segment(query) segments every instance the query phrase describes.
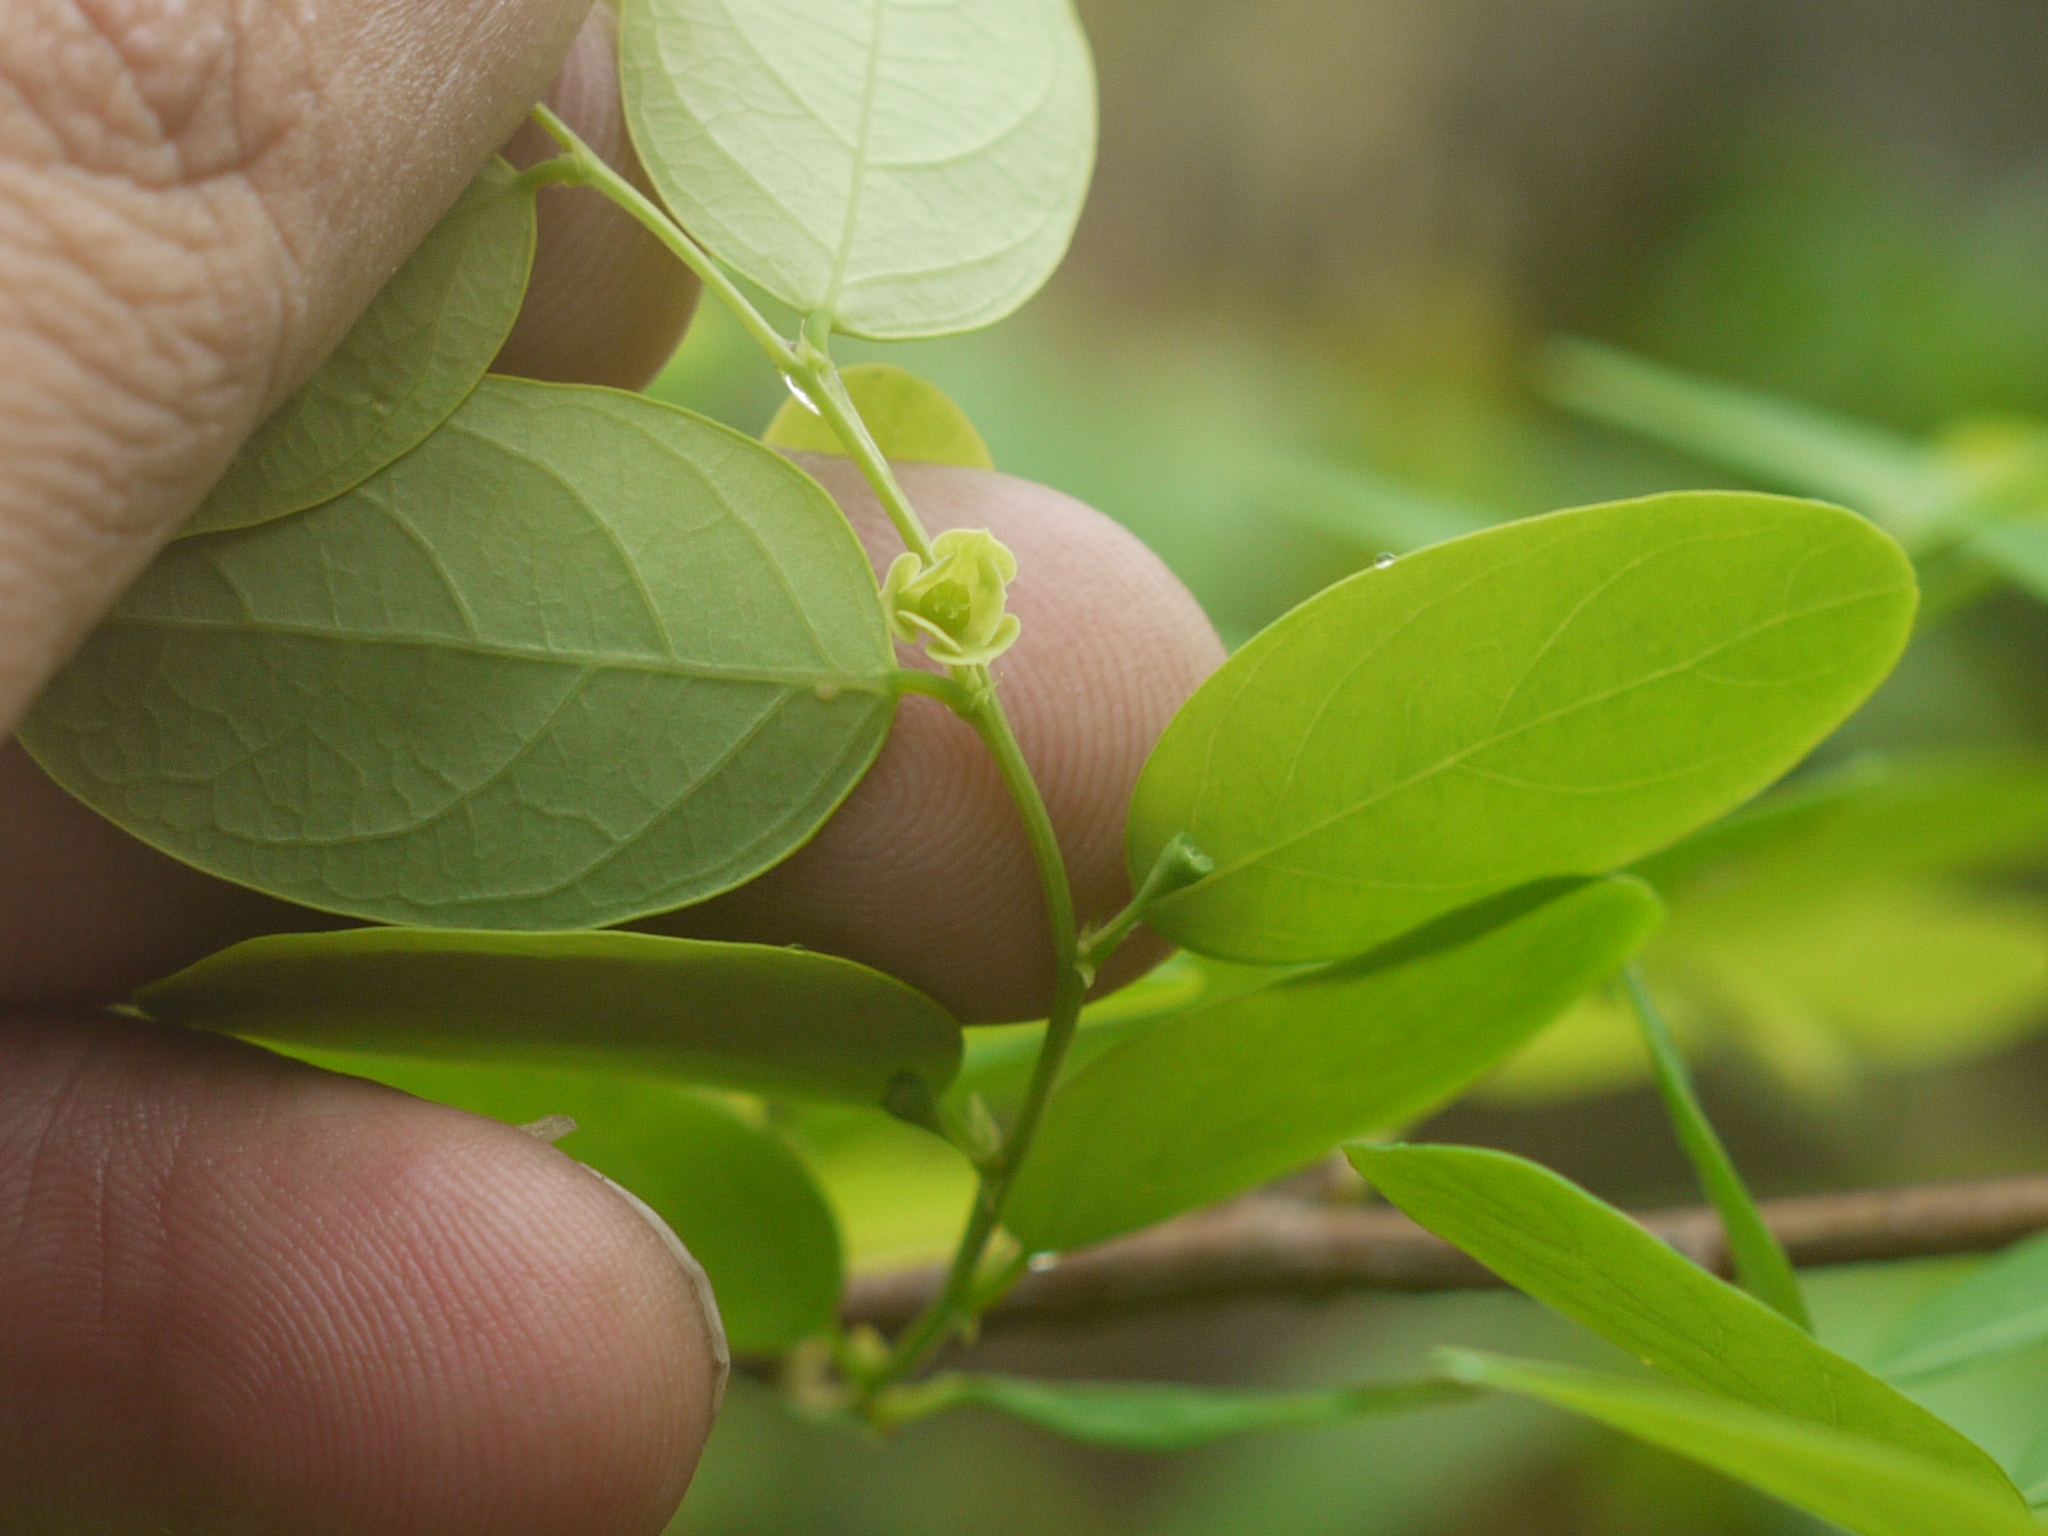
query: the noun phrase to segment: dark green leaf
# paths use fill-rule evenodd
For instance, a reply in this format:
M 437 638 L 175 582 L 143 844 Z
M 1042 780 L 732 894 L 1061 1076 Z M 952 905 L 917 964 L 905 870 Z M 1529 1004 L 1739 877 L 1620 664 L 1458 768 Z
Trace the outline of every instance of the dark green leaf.
M 419 444 L 451 415 L 477 384 L 509 334 L 524 298 L 535 242 L 534 190 L 501 161 L 493 161 L 373 301 L 325 364 L 250 438 L 183 532 L 205 533 L 245 527 L 318 505 L 350 490 Z
M 841 376 L 846 390 L 879 450 L 891 461 L 932 463 L 984 470 L 995 468 L 987 447 L 966 414 L 938 388 L 901 368 L 885 364 L 862 364 L 845 369 Z M 815 412 L 793 398 L 784 402 L 761 440 L 769 446 L 786 450 L 810 451 L 844 456 L 847 451 L 829 424 Z
M 550 1063 L 658 1074 L 761 1094 L 878 1104 L 904 1073 L 942 1090 L 958 1069 L 962 1031 L 938 1004 L 899 981 L 849 961 L 794 949 L 611 932 L 515 933 L 371 928 L 249 940 L 138 992 L 136 1005 L 165 1022 L 316 1048 L 468 1060 Z
M 747 0 L 624 0 L 621 83 L 633 140 L 653 182 L 682 224 L 718 257 L 801 314 L 824 313 L 843 332 L 879 339 L 940 335 L 990 324 L 1028 300 L 1062 259 L 1088 186 L 1095 144 L 1094 80 L 1087 47 L 1068 0 L 958 0 L 943 6 L 901 5 L 882 0 L 822 0 L 796 7 Z
M 1327 959 L 1369 948 L 1434 917 L 1541 878 L 1599 872 L 1644 856 L 1758 792 L 1823 739 L 1888 673 L 1910 632 L 1915 596 L 1911 568 L 1895 544 L 1862 520 L 1833 507 L 1750 494 L 1687 493 L 1550 514 L 1438 545 L 1339 583 L 1277 622 L 1233 657 L 1180 712 L 1148 762 L 1132 803 L 1127 862 L 1139 878 L 1171 838 L 1184 832 L 1217 863 L 1216 873 L 1150 907 L 1147 922 L 1178 944 L 1228 959 L 1273 962 Z
M 1067 1249 L 1091 1243 L 1237 1193 L 1300 1167 L 1346 1138 L 1391 1128 L 1444 1103 L 1622 963 L 1652 931 L 1660 909 L 1645 887 L 1625 879 L 1593 882 L 1503 921 L 1504 912 L 1472 913 L 1375 954 L 1281 980 L 1265 988 L 1170 1015 L 1107 1051 L 1055 1092 L 1034 1150 L 1017 1179 L 1004 1220 L 1029 1250 Z
M 2022 1243 L 1984 1265 L 1958 1284 L 1931 1297 L 1910 1314 L 1874 1365 L 1881 1373 L 1898 1380 L 1926 1377 L 1974 1365 L 2035 1345 L 2048 1338 L 2048 1235 Z
M 1453 1380 L 1551 1403 L 1703 1464 L 1861 1536 L 2038 1536 L 2040 1528 L 2010 1495 L 1993 1494 L 1943 1463 L 1884 1444 L 1664 1384 L 1554 1365 L 1504 1359 L 1462 1351 L 1444 1351 L 1439 1358 Z
M 33 756 L 67 789 L 144 841 L 221 877 L 315 907 L 371 919 L 468 928 L 562 929 L 603 926 L 698 901 L 750 878 L 802 846 L 868 768 L 894 715 L 893 659 L 868 558 L 824 490 L 770 449 L 706 420 L 617 391 L 487 379 L 429 441 L 347 496 L 296 517 L 173 544 L 51 686 L 20 733 Z
M 1983 1451 L 1940 1420 L 1756 1300 L 1692 1264 L 1620 1212 L 1539 1165 L 1505 1154 L 1472 1147 L 1351 1148 L 1352 1162 L 1387 1198 L 1423 1226 L 1464 1250 L 1512 1284 L 1686 1386 L 1908 1450 L 1943 1464 L 1990 1496 L 2013 1497 L 2011 1483 Z
M 903 1391 L 900 1418 L 921 1418 L 956 1407 L 977 1406 L 1000 1412 L 1073 1440 L 1119 1450 L 1165 1453 L 1184 1451 L 1253 1431 L 1326 1425 L 1368 1417 L 1404 1413 L 1470 1399 L 1473 1389 L 1440 1379 L 1382 1383 L 1337 1390 L 1283 1393 L 1236 1391 L 1154 1383 L 1050 1381 L 977 1374 L 944 1375 Z
M 293 1053 L 336 1071 L 372 1078 L 422 1097 L 516 1125 L 567 1114 L 579 1128 L 559 1143 L 563 1151 L 625 1186 L 657 1211 L 709 1273 L 733 1350 L 744 1353 L 776 1352 L 832 1326 L 838 1310 L 842 1266 L 839 1235 L 823 1197 L 800 1159 L 781 1138 L 701 1093 L 628 1074 L 555 1065 L 462 1063 L 291 1049 Z

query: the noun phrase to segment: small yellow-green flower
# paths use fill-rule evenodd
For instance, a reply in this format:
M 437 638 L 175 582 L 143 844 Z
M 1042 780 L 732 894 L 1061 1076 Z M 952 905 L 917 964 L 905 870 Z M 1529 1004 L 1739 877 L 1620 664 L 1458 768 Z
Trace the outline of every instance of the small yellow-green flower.
M 1021 620 L 1005 611 L 1006 585 L 1018 572 L 1014 555 L 986 530 L 949 530 L 933 540 L 931 565 L 910 552 L 898 557 L 889 568 L 881 592 L 891 631 L 906 643 L 924 642 L 928 654 L 946 666 L 982 665 L 1005 652 L 1019 636 Z

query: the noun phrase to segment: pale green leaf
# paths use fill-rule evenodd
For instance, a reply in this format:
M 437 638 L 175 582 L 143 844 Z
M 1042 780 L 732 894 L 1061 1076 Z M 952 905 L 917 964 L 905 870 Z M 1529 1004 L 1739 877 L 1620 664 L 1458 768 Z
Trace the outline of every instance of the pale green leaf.
M 516 1125 L 566 1114 L 578 1127 L 557 1145 L 633 1192 L 660 1214 L 710 1276 L 732 1349 L 743 1354 L 776 1352 L 830 1327 L 837 1318 L 842 1272 L 840 1241 L 831 1213 L 803 1163 L 779 1136 L 738 1116 L 731 1108 L 690 1089 L 625 1073 L 529 1063 L 447 1062 L 284 1047 L 291 1053 L 333 1070 L 377 1080 L 424 1098 Z
M 1690 1262 L 1620 1212 L 1550 1171 L 1518 1157 L 1475 1147 L 1351 1148 L 1353 1164 L 1388 1199 L 1423 1226 L 1472 1255 L 1504 1280 L 1607 1339 L 1682 1385 L 1907 1450 L 1943 1464 L 1987 1495 L 2017 1500 L 2009 1481 L 1981 1448 L 1862 1368 L 1827 1348 L 1770 1308 Z
M 1037 1380 L 988 1374 L 946 1374 L 902 1391 L 898 1418 L 921 1418 L 958 1407 L 975 1406 L 993 1410 L 1079 1442 L 1120 1450 L 1161 1453 L 1185 1451 L 1258 1430 L 1321 1426 L 1469 1401 L 1474 1389 L 1441 1379 L 1378 1383 L 1328 1391 L 1274 1392 L 1238 1391 L 1159 1383 Z
M 1559 406 L 1741 472 L 1777 489 L 1837 500 L 1871 517 L 1902 538 L 1931 531 L 1968 491 L 1969 483 L 1922 445 L 1807 406 L 1690 375 L 1597 343 L 1559 339 L 1544 349 L 1537 374 L 1542 389 Z
M 2048 1237 L 2036 1237 L 1999 1255 L 1959 1283 L 1932 1296 L 1909 1315 L 1874 1363 L 1876 1369 L 1894 1379 L 1923 1378 L 1982 1363 L 2048 1340 Z
M 1701 1463 L 1860 1536 L 2037 1536 L 2041 1529 L 2010 1495 L 1999 1496 L 1940 1462 L 1887 1445 L 1665 1384 L 1537 1362 L 1511 1360 L 1459 1350 L 1439 1353 L 1440 1366 L 1455 1381 L 1544 1401 Z
M 503 162 L 494 160 L 375 298 L 327 361 L 243 446 L 225 474 L 182 531 L 189 535 L 246 527 L 308 508 L 341 495 L 415 447 L 447 419 L 476 386 L 509 334 L 524 298 L 535 242 L 535 191 Z
M 1243 1191 L 1301 1167 L 1347 1138 L 1395 1127 L 1446 1102 L 1628 958 L 1654 927 L 1660 909 L 1645 887 L 1628 880 L 1596 881 L 1502 921 L 1503 913 L 1467 914 L 1388 949 L 1165 1017 L 1099 1056 L 1054 1093 L 1034 1149 L 1013 1189 L 1005 1223 L 1031 1250 L 1068 1250 Z
M 902 1073 L 916 1075 L 937 1093 L 952 1079 L 961 1055 L 961 1029 L 938 1004 L 898 980 L 849 961 L 796 949 L 613 932 L 517 933 L 368 928 L 259 938 L 242 943 L 137 992 L 136 1006 L 165 1022 L 317 1048 L 449 1059 L 557 1064 L 656 1074 L 760 1094 L 879 1104 Z
M 1147 763 L 1131 806 L 1127 863 L 1141 877 L 1172 837 L 1184 833 L 1216 863 L 1216 873 L 1152 905 L 1146 920 L 1168 938 L 1199 951 L 1241 961 L 1307 961 L 1357 953 L 1440 915 L 1538 879 L 1604 871 L 1644 856 L 1757 793 L 1820 742 L 1888 673 L 1910 633 L 1915 597 L 1911 568 L 1893 542 L 1852 513 L 1814 503 L 1743 493 L 1683 493 L 1550 514 L 1437 545 L 1337 584 L 1281 619 L 1234 656 L 1179 713 Z
M 1094 80 L 1088 49 L 1068 0 L 960 0 L 941 7 L 901 0 L 626 0 L 622 7 L 622 87 L 630 132 L 655 187 L 682 224 L 716 256 L 799 313 L 828 315 L 838 330 L 879 340 L 938 335 L 989 325 L 1028 300 L 1061 261 L 1087 190 L 1095 144 Z
M 675 409 L 615 391 L 488 378 L 429 441 L 341 500 L 255 529 L 178 541 L 155 563 L 46 693 L 20 734 L 33 755 L 67 789 L 138 837 L 213 874 L 315 907 L 372 919 L 451 927 L 561 929 L 603 926 L 703 899 L 752 877 L 801 846 L 866 772 L 894 715 L 893 660 L 871 568 L 848 524 L 815 481 L 751 439 Z
M 887 364 L 860 364 L 845 369 L 841 376 L 848 394 L 880 451 L 891 461 L 941 464 L 983 470 L 995 469 L 987 447 L 966 414 L 936 387 L 906 370 Z M 785 401 L 763 435 L 763 443 L 779 449 L 845 455 L 847 451 L 829 424 L 815 411 L 793 398 Z

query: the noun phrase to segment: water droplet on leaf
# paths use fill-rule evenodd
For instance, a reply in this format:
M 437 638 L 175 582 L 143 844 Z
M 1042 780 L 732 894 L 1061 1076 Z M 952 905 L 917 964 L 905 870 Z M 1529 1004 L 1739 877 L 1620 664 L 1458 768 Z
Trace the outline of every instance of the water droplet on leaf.
M 1033 1273 L 1042 1273 L 1055 1267 L 1060 1262 L 1060 1255 L 1052 1250 L 1031 1254 L 1026 1261 L 1026 1268 Z
M 1373 563 L 1373 570 L 1384 570 L 1396 564 L 1397 557 L 1393 552 L 1382 552 L 1375 559 Z

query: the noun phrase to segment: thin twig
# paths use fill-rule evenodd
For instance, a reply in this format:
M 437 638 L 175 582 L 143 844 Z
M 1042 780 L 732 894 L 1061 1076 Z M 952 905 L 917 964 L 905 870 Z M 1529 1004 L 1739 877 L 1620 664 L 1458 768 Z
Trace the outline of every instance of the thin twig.
M 1119 1311 L 1232 1295 L 1316 1295 L 1348 1290 L 1441 1291 L 1497 1286 L 1501 1282 L 1474 1261 L 1386 1206 L 1330 1206 L 1260 1194 L 1064 1257 L 1055 1266 L 1028 1275 L 985 1320 L 991 1326 L 1022 1321 L 1076 1321 Z M 2048 1227 L 2048 1175 L 1865 1191 L 1764 1202 L 1765 1220 L 1799 1267 L 1992 1251 Z M 844 1318 L 889 1329 L 918 1312 L 936 1293 L 940 1271 L 919 1270 L 856 1279 L 847 1297 Z M 1728 1252 L 1719 1219 L 1709 1207 L 1684 1207 L 1636 1214 L 1646 1228 L 1717 1274 L 1728 1274 Z

